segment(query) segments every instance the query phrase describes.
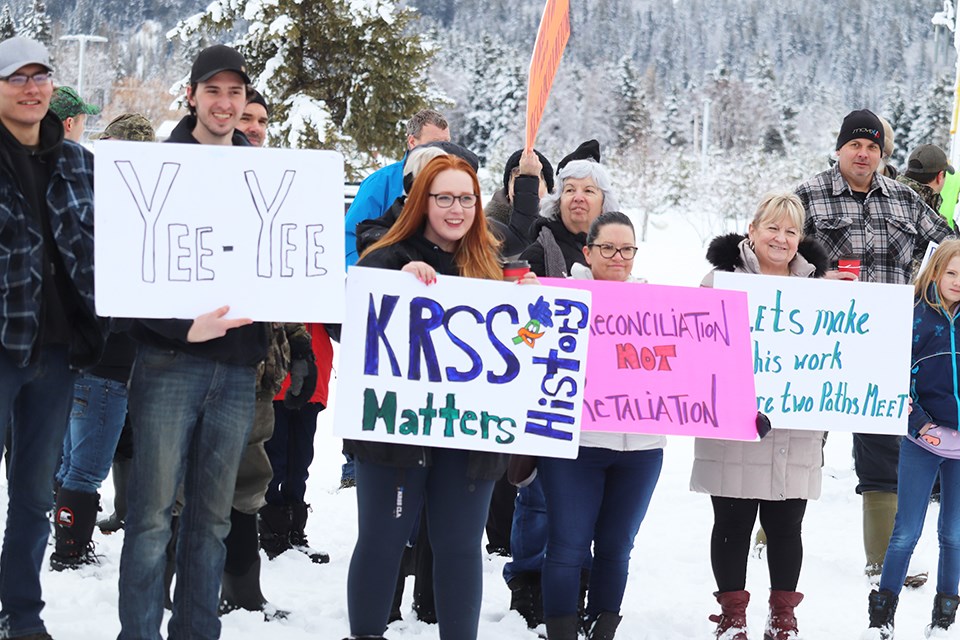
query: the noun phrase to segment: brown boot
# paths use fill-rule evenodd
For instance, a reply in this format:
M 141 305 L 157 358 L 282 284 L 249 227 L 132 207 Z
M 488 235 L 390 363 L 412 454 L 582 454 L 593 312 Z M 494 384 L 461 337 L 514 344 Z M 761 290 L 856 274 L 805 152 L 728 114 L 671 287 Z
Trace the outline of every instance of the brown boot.
M 770 610 L 765 629 L 764 640 L 795 640 L 798 636 L 797 621 L 793 611 L 803 599 L 803 594 L 793 591 L 771 590 L 769 601 Z
M 714 637 L 724 640 L 747 640 L 746 611 L 750 596 L 749 592 L 743 591 L 715 592 L 714 595 L 721 607 L 721 615 L 710 615 L 709 619 L 717 624 Z

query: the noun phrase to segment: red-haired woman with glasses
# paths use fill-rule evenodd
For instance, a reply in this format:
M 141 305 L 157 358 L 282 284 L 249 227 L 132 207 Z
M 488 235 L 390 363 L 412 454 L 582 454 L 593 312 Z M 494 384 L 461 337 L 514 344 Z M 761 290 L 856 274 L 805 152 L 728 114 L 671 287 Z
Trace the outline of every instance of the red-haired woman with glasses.
M 386 629 L 403 549 L 419 516 L 419 504 L 424 503 L 434 561 L 435 603 L 441 639 L 448 640 L 476 640 L 482 589 L 482 537 L 493 485 L 506 469 L 505 455 L 454 449 L 347 440 L 344 448 L 356 458 L 359 533 L 348 575 L 348 609 L 352 638 L 381 638 Z M 468 163 L 455 156 L 442 156 L 431 160 L 416 178 L 399 219 L 383 237 L 365 252 L 357 265 L 410 272 L 427 285 L 436 281 L 436 274 L 502 280 L 498 242 L 486 227 L 477 176 Z M 397 509 L 401 495 L 403 508 Z

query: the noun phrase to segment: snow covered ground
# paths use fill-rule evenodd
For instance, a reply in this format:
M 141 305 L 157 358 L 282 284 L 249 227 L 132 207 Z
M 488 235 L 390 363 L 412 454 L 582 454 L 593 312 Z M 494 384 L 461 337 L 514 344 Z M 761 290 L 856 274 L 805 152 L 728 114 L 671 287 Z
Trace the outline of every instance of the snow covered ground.
M 646 519 L 636 541 L 622 612 L 624 619 L 617 637 L 627 640 L 681 640 L 713 638 L 707 615 L 717 612 L 708 548 L 712 518 L 709 497 L 687 490 L 694 442 L 686 438 L 671 438 L 666 450 L 663 472 Z M 337 640 L 347 635 L 346 573 L 356 533 L 356 507 L 354 490 L 339 490 L 340 441 L 330 436 L 335 405 L 321 415 L 307 499 L 314 509 L 307 530 L 312 544 L 329 552 L 333 561 L 327 565 L 314 565 L 302 554 L 288 553 L 263 565 L 263 592 L 275 605 L 293 612 L 287 621 L 265 622 L 260 614 L 236 611 L 222 618 L 224 640 L 289 640 L 312 639 Z M 826 447 L 822 499 L 809 503 L 804 526 L 805 558 L 799 588 L 807 596 L 796 612 L 805 640 L 856 639 L 866 624 L 866 598 L 871 586 L 862 574 L 863 561 L 860 499 L 854 492 L 850 435 L 833 433 Z M 123 533 L 105 536 L 94 535 L 103 564 L 74 573 L 43 572 L 46 621 L 53 638 L 106 639 L 118 635 L 117 584 Z M 677 219 L 654 226 L 636 261 L 635 273 L 657 283 L 697 286 L 707 267 L 695 232 Z M 903 593 L 897 617 L 897 638 L 907 640 L 922 639 L 934 595 L 938 552 L 936 536 L 937 505 L 931 505 L 925 530 L 912 563 L 915 569 L 929 571 L 933 579 L 924 588 Z M 480 634 L 482 640 L 535 640 L 518 614 L 509 611 L 509 592 L 500 575 L 505 558 L 486 556 Z M 766 611 L 767 570 L 764 559 L 750 559 L 747 589 L 756 595 L 747 615 L 753 639 L 761 637 Z M 392 624 L 385 635 L 393 640 L 438 638 L 437 627 L 418 622 L 410 610 L 411 580 L 402 610 L 405 620 Z M 113 487 L 108 479 L 103 488 L 105 510 L 110 511 Z M 6 491 L 0 492 L 0 507 L 5 511 Z M 949 635 L 960 639 L 960 630 Z

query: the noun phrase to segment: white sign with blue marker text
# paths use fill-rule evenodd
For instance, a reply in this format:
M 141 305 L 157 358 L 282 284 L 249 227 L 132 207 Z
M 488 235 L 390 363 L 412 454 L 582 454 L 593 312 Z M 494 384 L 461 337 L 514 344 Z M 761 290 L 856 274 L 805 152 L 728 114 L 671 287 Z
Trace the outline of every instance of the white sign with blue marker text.
M 716 272 L 715 288 L 744 291 L 748 294 L 758 410 L 768 415 L 773 427 L 897 435 L 905 434 L 908 414 L 913 306 L 913 290 L 911 286 Z
M 354 267 L 348 271 L 346 316 L 342 330 L 341 353 L 352 357 L 341 359 L 335 408 L 334 435 L 348 439 L 575 459 L 578 453 L 589 330 L 590 292 L 578 290 L 445 276 L 428 286 L 406 272 Z

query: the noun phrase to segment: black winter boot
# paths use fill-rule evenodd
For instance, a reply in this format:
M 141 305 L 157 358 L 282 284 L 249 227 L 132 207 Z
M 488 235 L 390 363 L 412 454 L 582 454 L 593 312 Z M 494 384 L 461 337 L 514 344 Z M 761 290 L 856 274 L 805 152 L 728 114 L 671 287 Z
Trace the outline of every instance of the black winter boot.
M 533 629 L 543 623 L 543 610 L 541 580 L 541 573 L 528 572 L 519 574 L 507 584 L 511 591 L 510 609 L 518 612 L 526 621 L 528 628 Z
M 77 569 L 84 565 L 97 564 L 97 560 L 93 550 L 92 536 L 99 505 L 99 495 L 95 493 L 85 493 L 66 489 L 61 487 L 58 492 L 54 518 L 56 546 L 50 557 L 51 570 L 58 571 Z
M 223 615 L 239 609 L 263 612 L 265 621 L 284 619 L 289 615 L 288 611 L 278 609 L 267 602 L 261 591 L 260 584 L 260 577 L 261 561 L 258 555 L 254 563 L 249 567 L 246 573 L 239 575 L 224 572 L 222 581 L 219 614 Z
M 898 602 L 898 596 L 887 590 L 878 591 L 873 589 L 869 596 L 868 603 L 869 625 L 871 629 L 879 629 L 880 635 L 880 640 L 892 640 L 894 630 L 894 618 Z
M 927 631 L 928 637 L 933 629 L 940 629 L 947 630 L 954 624 L 960 599 L 957 595 L 948 595 L 937 593 L 934 600 L 932 615 L 932 622 Z
M 97 525 L 102 534 L 109 535 L 123 528 L 127 510 L 127 486 L 131 459 L 116 457 L 112 465 L 112 474 L 115 493 L 113 514 L 106 518 L 97 521 Z
M 226 552 L 219 610 L 222 615 L 241 608 L 250 611 L 262 611 L 266 621 L 285 618 L 289 612 L 278 610 L 270 605 L 262 594 L 260 584 L 260 574 L 261 562 L 259 552 L 257 515 L 244 513 L 232 508 L 231 513 L 231 529 L 225 541 Z
M 290 505 L 291 515 L 290 543 L 294 549 L 308 556 L 312 562 L 319 564 L 330 563 L 330 557 L 327 553 L 310 548 L 305 529 L 310 505 L 301 502 Z
M 587 640 L 613 640 L 617 629 L 622 619 L 621 615 L 611 612 L 601 612 L 594 621 L 586 626 Z
M 271 560 L 293 547 L 290 542 L 290 532 L 292 524 L 291 511 L 289 505 L 281 505 L 267 504 L 259 510 L 259 524 L 260 546 Z
M 575 615 L 554 618 L 549 618 L 545 620 L 548 640 L 577 640 L 578 636 L 579 618 Z

